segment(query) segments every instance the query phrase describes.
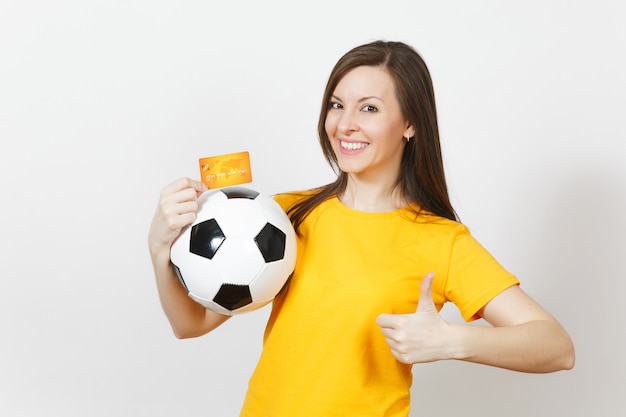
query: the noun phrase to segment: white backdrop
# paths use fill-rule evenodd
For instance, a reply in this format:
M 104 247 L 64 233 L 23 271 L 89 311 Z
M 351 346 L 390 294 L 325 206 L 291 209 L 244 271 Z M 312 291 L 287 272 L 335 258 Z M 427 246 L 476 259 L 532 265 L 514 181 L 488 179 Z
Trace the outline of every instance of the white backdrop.
M 159 306 L 146 244 L 148 227 L 161 187 L 180 176 L 198 177 L 197 158 L 246 150 L 251 153 L 253 188 L 269 193 L 306 188 L 328 182 L 332 178 L 317 145 L 316 126 L 322 90 L 333 63 L 349 48 L 377 38 L 406 41 L 418 49 L 429 65 L 435 83 L 445 160 L 453 204 L 474 234 L 572 334 L 577 350 L 577 366 L 571 371 L 545 375 L 526 375 L 457 361 L 414 366 L 413 416 L 623 416 L 626 411 L 626 333 L 621 302 L 626 289 L 626 162 L 624 117 L 626 112 L 626 15 L 620 1 L 336 1 L 234 1 L 219 3 L 202 1 L 0 0 L 0 181 L 2 250 L 0 254 L 0 416 L 236 416 L 258 353 L 268 308 L 236 318 L 206 337 L 183 341 L 175 339 Z M 454 307 L 445 307 L 442 314 L 451 321 L 459 319 Z

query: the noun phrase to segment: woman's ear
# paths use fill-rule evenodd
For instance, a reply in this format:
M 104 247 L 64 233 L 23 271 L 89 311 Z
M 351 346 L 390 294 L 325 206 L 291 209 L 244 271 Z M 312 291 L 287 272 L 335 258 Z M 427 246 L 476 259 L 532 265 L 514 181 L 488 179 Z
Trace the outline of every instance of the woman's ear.
M 413 138 L 415 135 L 415 130 L 412 125 L 408 125 L 406 129 L 404 135 L 405 138 Z

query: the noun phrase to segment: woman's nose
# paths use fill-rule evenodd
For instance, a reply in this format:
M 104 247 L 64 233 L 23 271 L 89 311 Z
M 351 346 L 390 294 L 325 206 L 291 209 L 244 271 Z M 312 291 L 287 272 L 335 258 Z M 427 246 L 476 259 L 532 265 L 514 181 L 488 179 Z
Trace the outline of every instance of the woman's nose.
M 347 133 L 352 132 L 358 130 L 358 125 L 356 117 L 352 111 L 348 111 L 344 109 L 338 122 L 338 130 L 342 133 Z

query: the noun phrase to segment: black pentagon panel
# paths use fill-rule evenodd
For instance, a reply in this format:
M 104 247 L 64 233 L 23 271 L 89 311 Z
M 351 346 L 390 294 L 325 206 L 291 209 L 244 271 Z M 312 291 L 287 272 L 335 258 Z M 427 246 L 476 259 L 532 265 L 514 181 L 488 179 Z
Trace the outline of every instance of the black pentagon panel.
M 286 245 L 286 237 L 285 233 L 268 222 L 254 239 L 266 263 L 267 262 L 274 262 L 283 259 Z
M 223 284 L 222 285 L 213 299 L 214 302 L 231 311 L 245 306 L 253 302 L 249 287 L 247 285 Z
M 179 267 L 172 263 L 173 268 L 176 275 L 181 283 L 187 291 L 188 293 L 189 291 L 185 282 L 182 276 L 182 274 L 179 268 Z
M 227 197 L 228 199 L 241 198 L 253 200 L 261 193 L 244 187 L 229 187 L 221 190 Z
M 210 219 L 192 226 L 190 237 L 190 252 L 209 259 L 213 258 L 219 248 L 225 240 L 225 236 L 215 219 Z

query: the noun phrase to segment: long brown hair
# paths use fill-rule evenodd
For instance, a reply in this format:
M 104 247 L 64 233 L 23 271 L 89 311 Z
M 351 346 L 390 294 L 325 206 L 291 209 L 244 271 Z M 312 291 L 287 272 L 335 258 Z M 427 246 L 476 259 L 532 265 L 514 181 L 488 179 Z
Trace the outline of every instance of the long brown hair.
M 297 231 L 307 215 L 318 205 L 324 201 L 342 193 L 347 185 L 348 175 L 339 169 L 337 159 L 325 129 L 325 123 L 332 95 L 338 83 L 352 69 L 362 66 L 376 66 L 384 68 L 392 77 L 403 117 L 416 129 L 415 135 L 405 146 L 402 157 L 400 171 L 396 184 L 411 207 L 419 214 L 423 210 L 453 220 L 459 220 L 449 200 L 441 152 L 434 92 L 429 71 L 421 56 L 411 47 L 405 43 L 378 40 L 354 48 L 341 57 L 332 70 L 323 96 L 318 125 L 318 135 L 324 156 L 338 176 L 334 182 L 317 189 L 289 209 L 288 213 Z

